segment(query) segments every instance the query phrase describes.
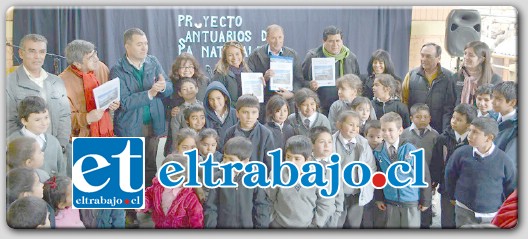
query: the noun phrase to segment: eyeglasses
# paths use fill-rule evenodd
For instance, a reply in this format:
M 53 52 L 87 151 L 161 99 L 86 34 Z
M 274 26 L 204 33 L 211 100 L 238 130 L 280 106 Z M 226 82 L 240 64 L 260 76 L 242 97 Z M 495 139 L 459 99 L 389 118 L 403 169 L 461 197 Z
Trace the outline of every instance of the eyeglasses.
M 180 67 L 180 69 L 188 70 L 192 70 L 190 69 L 194 70 L 194 66 L 182 66 L 184 67 Z
M 45 49 L 38 51 L 35 49 L 22 49 L 25 51 L 29 54 L 32 55 L 44 55 L 48 52 Z

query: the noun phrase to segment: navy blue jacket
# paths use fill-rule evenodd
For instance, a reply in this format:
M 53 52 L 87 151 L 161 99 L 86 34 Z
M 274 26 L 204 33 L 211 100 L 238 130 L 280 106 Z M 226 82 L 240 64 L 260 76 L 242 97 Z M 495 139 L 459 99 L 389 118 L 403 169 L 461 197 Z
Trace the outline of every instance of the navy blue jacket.
M 219 152 L 223 152 L 223 146 L 227 130 L 231 127 L 237 124 L 238 120 L 236 116 L 236 112 L 235 108 L 231 107 L 231 101 L 230 94 L 222 83 L 217 81 L 212 81 L 208 86 L 206 90 L 204 104 L 206 120 L 206 125 L 204 127 L 214 129 L 219 135 L 219 140 L 217 149 Z M 217 90 L 221 92 L 227 100 L 226 104 L 228 112 L 227 111 L 228 115 L 223 124 L 216 114 L 214 110 L 210 106 L 208 102 L 208 96 L 212 90 Z
M 401 188 L 394 188 L 388 184 L 381 190 L 375 190 L 375 196 L 377 201 L 382 201 L 383 197 L 386 201 L 390 201 L 400 203 L 406 203 L 419 202 L 420 205 L 428 207 L 431 205 L 432 192 L 430 187 L 424 188 L 412 188 L 409 186 Z M 413 157 L 410 156 L 410 152 L 417 149 L 413 144 L 403 142 L 400 137 L 400 145 L 397 150 L 398 161 L 404 161 L 408 163 L 413 167 L 409 173 L 404 173 L 399 170 L 397 171 L 399 180 L 405 180 L 408 178 L 412 179 L 415 170 Z M 373 152 L 379 171 L 386 173 L 388 166 L 394 162 L 391 162 L 385 142 L 382 142 Z M 428 167 L 424 167 L 424 178 L 427 183 L 430 184 L 430 176 Z
M 512 119 L 504 121 L 499 124 L 499 132 L 497 136 L 494 141 L 497 147 L 504 151 L 513 161 L 515 168 L 517 168 L 517 149 L 518 127 L 518 120 L 517 115 Z

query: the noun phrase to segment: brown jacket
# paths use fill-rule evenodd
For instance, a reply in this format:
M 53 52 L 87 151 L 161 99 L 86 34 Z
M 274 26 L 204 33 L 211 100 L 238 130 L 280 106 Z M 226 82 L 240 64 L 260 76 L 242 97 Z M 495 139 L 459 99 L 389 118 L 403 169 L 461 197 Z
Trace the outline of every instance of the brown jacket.
M 84 85 L 82 79 L 74 74 L 71 70 L 71 66 L 68 66 L 59 76 L 64 82 L 70 104 L 71 112 L 71 125 L 72 129 L 71 133 L 71 137 L 90 137 L 90 131 L 89 126 L 87 122 L 86 115 L 87 115 L 86 104 L 84 93 Z M 109 68 L 103 63 L 99 61 L 99 67 L 95 70 L 95 74 L 100 84 L 103 84 L 108 81 L 109 75 Z

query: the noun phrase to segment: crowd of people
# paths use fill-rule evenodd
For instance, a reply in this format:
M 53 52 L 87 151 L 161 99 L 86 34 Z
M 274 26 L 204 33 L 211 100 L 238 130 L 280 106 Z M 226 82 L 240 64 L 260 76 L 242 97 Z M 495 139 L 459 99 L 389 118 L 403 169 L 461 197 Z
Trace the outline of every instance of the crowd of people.
M 395 75 L 390 53 L 382 49 L 375 50 L 369 60 L 366 74 L 362 74 L 355 54 L 345 45 L 342 30 L 332 25 L 323 30 L 322 45 L 310 50 L 302 61 L 295 50 L 284 45 L 284 29 L 276 24 L 266 27 L 266 43 L 246 56 L 243 44 L 236 41 L 226 41 L 211 79 L 204 74 L 197 59 L 187 52 L 177 56 L 168 76 L 156 57 L 148 54 L 149 42 L 145 33 L 136 27 L 126 30 L 123 37 L 126 53 L 109 68 L 98 57 L 95 44 L 84 40 L 72 40 L 65 49 L 68 66 L 58 77 L 42 69 L 47 49 L 46 37 L 30 33 L 21 39 L 19 54 L 23 62 L 7 79 L 7 223 L 14 228 L 134 228 L 142 222 L 138 214 L 148 214 L 155 228 L 430 228 L 432 221 L 432 196 L 437 192 L 441 196 L 440 215 L 442 228 L 456 228 L 483 225 L 510 228 L 516 225 L 516 194 L 518 174 L 517 161 L 517 84 L 510 81 L 504 81 L 491 70 L 491 49 L 482 41 L 472 41 L 465 46 L 463 66 L 455 73 L 440 65 L 442 49 L 437 43 L 426 43 L 420 48 L 421 64 L 402 77 Z M 387 186 L 376 190 L 371 184 L 359 189 L 344 185 L 334 198 L 323 198 L 316 187 L 306 188 L 297 185 L 287 188 L 247 188 L 241 184 L 243 173 L 232 175 L 239 186 L 232 188 L 164 188 L 157 179 L 156 156 L 161 137 L 166 137 L 163 162 L 177 162 L 187 168 L 188 162 L 183 152 L 197 148 L 202 161 L 210 154 L 219 163 L 261 161 L 271 170 L 271 161 L 266 152 L 283 148 L 284 159 L 300 167 L 311 161 L 329 164 L 332 153 L 340 154 L 342 166 L 355 161 L 363 162 L 373 171 L 386 172 L 392 164 L 401 160 L 416 165 L 409 152 L 423 147 L 425 155 L 424 179 L 430 186 L 423 188 Z M 73 137 L 145 137 L 145 208 L 140 210 L 106 209 L 72 209 L 71 141 Z M 275 56 L 292 57 L 293 90 L 270 90 L 270 80 L 276 73 L 270 66 L 270 59 Z M 335 58 L 335 86 L 320 86 L 312 76 L 312 58 Z M 112 102 L 107 109 L 97 109 L 93 89 L 116 77 L 120 80 L 120 101 Z M 242 93 L 242 76 L 246 71 L 263 73 L 264 103 L 260 103 L 256 96 Z M 400 180 L 410 179 L 417 168 L 396 172 Z M 356 169 L 350 173 L 356 181 L 360 176 Z M 287 177 L 289 172 L 285 170 L 280 177 Z M 171 175 L 175 181 L 183 175 Z M 213 176 L 221 179 L 221 171 Z

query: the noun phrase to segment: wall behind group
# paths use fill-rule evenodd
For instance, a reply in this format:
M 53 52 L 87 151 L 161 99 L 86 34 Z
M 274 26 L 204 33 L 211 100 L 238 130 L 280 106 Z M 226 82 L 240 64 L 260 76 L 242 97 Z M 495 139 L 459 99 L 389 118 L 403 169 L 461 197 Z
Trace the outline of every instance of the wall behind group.
M 397 75 L 403 77 L 408 69 L 412 7 L 336 7 L 332 8 L 310 7 L 169 7 L 115 8 L 56 8 L 18 8 L 14 9 L 13 28 L 13 42 L 18 44 L 21 38 L 28 33 L 37 33 L 45 36 L 49 41 L 48 52 L 63 55 L 65 45 L 76 38 L 91 41 L 96 45 L 100 59 L 111 67 L 124 53 L 123 33 L 127 28 L 138 27 L 145 32 L 149 41 L 149 53 L 157 56 L 168 75 L 175 58 L 182 52 L 192 52 L 205 70 L 207 65 L 213 69 L 221 54 L 221 48 L 224 42 L 230 40 L 237 40 L 243 43 L 248 53 L 265 43 L 265 28 L 271 24 L 280 24 L 285 30 L 285 45 L 297 51 L 302 62 L 309 49 L 322 45 L 322 33 L 325 26 L 334 25 L 343 30 L 344 43 L 357 56 L 362 74 L 366 73 L 367 64 L 372 52 L 379 48 L 384 49 L 391 53 Z M 65 59 L 60 58 L 54 62 L 53 57 L 47 57 L 44 68 L 48 71 L 54 73 L 62 71 L 67 66 Z M 14 64 L 19 65 L 18 55 L 14 54 Z

